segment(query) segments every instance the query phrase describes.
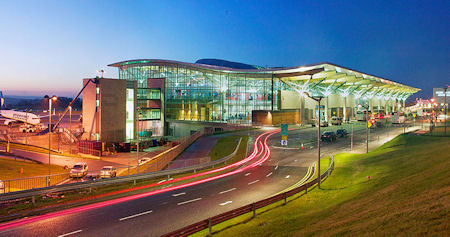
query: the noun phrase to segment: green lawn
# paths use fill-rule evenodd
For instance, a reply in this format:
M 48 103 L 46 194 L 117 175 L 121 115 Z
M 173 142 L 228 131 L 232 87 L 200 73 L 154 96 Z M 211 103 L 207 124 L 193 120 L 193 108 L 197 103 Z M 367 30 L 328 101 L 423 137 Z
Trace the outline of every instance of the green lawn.
M 0 180 L 4 180 L 21 178 L 39 176 L 48 175 L 48 165 L 22 161 L 19 160 L 15 161 L 14 159 L 6 158 L 0 158 Z M 51 173 L 54 174 L 68 173 L 68 170 L 65 170 L 63 167 L 55 165 L 51 165 Z M 23 173 L 20 172 L 23 167 Z
M 210 158 L 211 156 L 211 161 L 217 160 L 223 158 L 228 155 L 232 153 L 235 150 L 241 136 L 226 136 L 228 137 L 223 137 L 219 139 L 209 154 Z
M 335 156 L 335 169 L 331 176 L 322 184 L 322 191 L 315 188 L 306 195 L 294 197 L 284 206 L 278 203 L 257 211 L 257 215 L 254 219 L 248 214 L 213 227 L 213 232 L 218 236 L 371 236 L 450 236 L 450 138 L 408 135 L 402 135 L 367 154 L 342 154 Z M 204 231 L 196 234 L 203 237 L 208 233 Z M 322 169 L 328 168 L 324 163 Z M 372 176 L 369 182 L 367 176 Z

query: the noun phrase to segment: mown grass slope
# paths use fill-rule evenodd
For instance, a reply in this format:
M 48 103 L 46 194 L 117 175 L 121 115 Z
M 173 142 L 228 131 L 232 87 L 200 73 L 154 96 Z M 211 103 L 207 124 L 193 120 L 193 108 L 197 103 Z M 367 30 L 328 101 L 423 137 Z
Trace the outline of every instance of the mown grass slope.
M 335 157 L 336 167 L 334 172 L 322 185 L 321 191 L 316 188 L 308 193 L 289 202 L 284 206 L 280 206 L 266 210 L 254 218 L 249 220 L 248 216 L 240 217 L 214 227 L 213 231 L 218 236 L 417 236 L 450 236 L 450 137 L 437 137 L 406 135 L 402 135 L 367 154 L 340 154 Z M 370 182 L 366 176 L 371 176 Z

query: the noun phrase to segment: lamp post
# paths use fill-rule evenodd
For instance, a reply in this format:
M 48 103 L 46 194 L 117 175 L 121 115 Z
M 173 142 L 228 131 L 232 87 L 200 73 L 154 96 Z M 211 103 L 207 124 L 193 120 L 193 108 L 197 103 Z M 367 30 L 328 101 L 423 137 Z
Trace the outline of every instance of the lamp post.
M 50 167 L 51 161 L 51 134 L 52 130 L 51 123 L 51 119 L 52 101 L 57 101 L 57 97 L 55 96 L 50 97 L 47 95 L 43 97 L 46 99 L 48 99 L 49 105 L 49 117 L 48 130 L 49 128 L 48 135 L 49 133 L 48 138 L 48 175 L 52 174 L 51 173 L 51 169 Z M 49 177 L 48 183 L 50 186 L 50 179 Z
M 137 174 L 139 174 L 139 117 L 140 107 L 137 107 L 136 122 L 136 137 L 137 137 L 136 141 L 137 153 L 136 151 L 137 157 Z
M 72 106 L 69 106 L 69 135 L 70 133 L 69 137 L 70 141 L 69 142 L 69 153 L 73 152 L 72 151 L 71 149 L 72 143 L 72 124 L 71 126 L 72 122 Z
M 317 139 L 318 145 L 318 158 L 317 162 L 318 166 L 318 173 L 317 171 L 318 177 L 318 188 L 320 189 L 321 180 L 320 179 L 320 149 L 321 135 L 320 120 L 321 116 L 320 105 L 321 100 L 325 97 L 321 96 L 319 96 L 315 97 L 311 96 L 306 92 L 304 92 L 305 95 L 314 100 L 318 102 L 318 135 Z
M 444 90 L 444 114 L 445 112 L 444 117 L 444 136 L 446 136 L 446 125 L 447 111 L 447 107 L 448 107 L 446 102 L 446 98 L 448 86 L 443 88 Z
M 366 107 L 365 105 L 364 107 L 366 110 L 365 118 L 366 120 L 366 153 L 368 153 L 369 135 L 369 128 L 368 124 L 369 120 L 369 113 L 368 106 Z
M 25 139 L 25 144 L 29 144 L 27 143 L 28 137 L 28 129 L 25 131 L 26 138 Z M 26 123 L 28 123 L 28 115 L 29 109 L 25 109 L 26 115 Z M 27 126 L 26 127 L 28 128 L 28 124 L 26 124 Z

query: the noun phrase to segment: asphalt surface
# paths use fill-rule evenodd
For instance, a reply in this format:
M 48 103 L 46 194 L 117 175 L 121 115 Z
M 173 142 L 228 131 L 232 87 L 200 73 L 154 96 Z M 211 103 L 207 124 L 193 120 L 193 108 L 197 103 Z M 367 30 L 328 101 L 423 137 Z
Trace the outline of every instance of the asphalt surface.
M 84 211 L 40 219 L 7 229 L 0 227 L 0 236 L 117 236 L 157 236 L 221 213 L 265 198 L 294 184 L 306 174 L 307 169 L 316 159 L 316 149 L 304 149 L 306 150 L 272 148 L 271 157 L 263 164 L 238 173 L 215 180 L 176 190 L 144 197 L 112 205 L 104 206 Z M 350 146 L 350 137 L 339 139 L 335 142 L 323 143 L 322 148 L 322 156 L 338 153 Z M 386 136 L 386 132 L 390 131 L 390 136 L 400 133 L 400 129 L 379 129 L 372 132 L 372 140 L 380 136 Z M 303 130 L 291 132 L 292 137 L 307 137 L 316 131 L 313 129 L 303 129 Z M 354 134 L 355 148 L 360 147 L 365 138 L 365 134 Z M 281 136 L 277 134 L 267 139 L 270 147 L 277 146 Z

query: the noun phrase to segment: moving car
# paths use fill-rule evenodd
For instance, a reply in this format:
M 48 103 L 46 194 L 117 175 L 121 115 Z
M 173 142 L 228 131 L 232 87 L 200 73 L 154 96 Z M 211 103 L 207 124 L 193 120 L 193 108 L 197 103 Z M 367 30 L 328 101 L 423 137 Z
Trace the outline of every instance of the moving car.
M 335 132 L 330 131 L 328 132 L 324 132 L 321 136 L 321 141 L 327 141 L 331 142 L 336 140 L 337 139 L 336 134 Z
M 348 133 L 346 129 L 338 129 L 336 132 L 336 136 L 339 137 L 347 137 Z
M 80 163 L 76 163 L 70 171 L 69 177 L 76 178 L 80 178 L 86 176 L 86 175 L 88 171 L 88 166 L 87 164 L 83 162 L 78 162 Z
M 100 177 L 103 178 L 109 178 L 116 177 L 116 168 L 115 168 L 112 166 L 105 166 L 101 169 L 100 173 Z
M 326 120 L 322 120 L 320 124 L 321 127 L 328 127 L 328 122 Z
M 331 124 L 334 125 L 341 125 L 342 123 L 342 118 L 334 116 L 333 116 L 331 120 Z

